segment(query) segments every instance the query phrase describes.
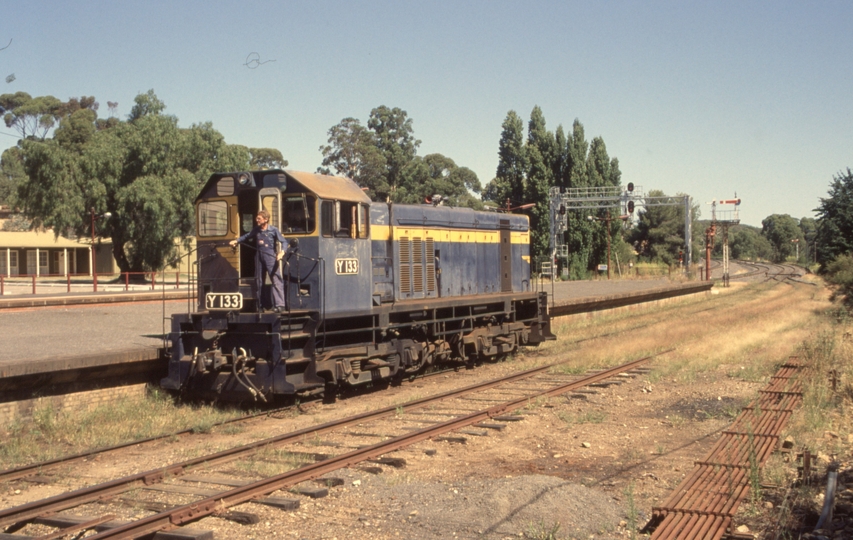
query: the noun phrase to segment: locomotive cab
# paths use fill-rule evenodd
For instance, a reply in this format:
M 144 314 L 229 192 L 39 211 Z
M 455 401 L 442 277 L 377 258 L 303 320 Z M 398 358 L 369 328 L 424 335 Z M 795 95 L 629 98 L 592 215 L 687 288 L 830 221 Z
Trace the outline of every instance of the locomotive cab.
M 254 285 L 256 257 L 254 245 L 240 245 L 234 250 L 227 243 L 252 230 L 257 212 L 264 208 L 271 215 L 270 225 L 277 227 L 290 243 L 276 248 L 287 252 L 281 264 L 287 307 L 298 310 L 324 308 L 323 295 L 331 296 L 335 301 L 325 303 L 325 311 L 358 311 L 369 307 L 371 296 L 369 274 L 370 263 L 369 226 L 370 199 L 356 186 L 345 179 L 315 174 L 274 170 L 269 171 L 216 174 L 207 182 L 196 201 L 198 260 L 198 309 L 220 311 L 231 307 L 242 312 L 262 312 L 263 306 L 271 306 L 269 278 L 258 291 Z

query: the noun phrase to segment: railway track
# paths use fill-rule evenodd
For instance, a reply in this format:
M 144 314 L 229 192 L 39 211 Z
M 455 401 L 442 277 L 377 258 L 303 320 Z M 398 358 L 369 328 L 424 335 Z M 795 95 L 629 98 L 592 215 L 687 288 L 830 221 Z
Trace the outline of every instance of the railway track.
M 130 440 L 114 445 L 108 446 L 40 462 L 33 463 L 10 469 L 0 471 L 0 483 L 9 482 L 36 475 L 41 475 L 58 468 L 68 466 L 81 461 L 88 460 L 127 448 L 154 443 L 194 433 L 194 427 L 142 439 Z M 258 412 L 214 424 L 209 427 L 213 428 L 240 423 L 281 414 L 287 414 L 297 409 L 299 405 L 289 405 L 284 407 L 268 408 Z M 590 336 L 567 341 L 570 345 L 579 344 L 594 340 L 632 333 L 650 326 L 654 323 L 642 322 L 637 322 L 618 330 L 595 334 Z M 441 369 L 436 369 L 405 380 L 400 383 L 404 385 L 454 372 L 463 367 L 463 365 L 456 365 Z M 702 306 L 697 309 L 688 309 L 678 316 L 687 317 L 719 308 L 719 306 L 706 307 Z
M 506 416 L 536 399 L 563 394 L 594 383 L 599 383 L 640 367 L 653 357 L 647 357 L 581 377 L 567 375 L 554 371 L 569 360 L 539 367 L 498 379 L 433 396 L 284 434 L 228 450 L 172 464 L 0 511 L 0 525 L 8 533 L 19 531 L 31 523 L 66 523 L 68 527 L 51 534 L 63 535 L 93 528 L 102 531 L 90 538 L 136 538 L 179 526 L 246 502 L 266 498 L 275 491 L 292 487 L 342 468 L 383 456 L 395 450 L 477 424 L 483 429 L 501 429 L 485 422 L 509 422 L 519 417 Z M 55 517 L 51 520 L 44 517 L 92 503 L 115 500 L 131 490 L 148 490 L 191 472 L 197 473 L 203 469 L 211 484 L 238 486 L 218 489 L 189 504 L 177 504 L 147 517 L 128 523 L 116 522 L 110 513 L 96 512 L 96 516 L 63 522 Z M 324 459 L 269 477 L 248 482 L 240 479 L 223 480 L 218 467 L 253 455 L 263 448 L 289 449 L 296 455 L 306 455 L 300 445 L 306 438 L 333 437 L 337 440 L 324 440 L 313 449 L 346 450 L 335 455 L 322 455 Z M 273 500 L 271 504 L 287 505 L 282 500 Z M 487 403 L 472 411 L 472 404 Z M 345 431 L 358 425 L 358 432 Z
M 805 274 L 805 270 L 797 265 L 779 264 L 766 262 L 760 263 L 739 260 L 735 263 L 750 269 L 747 273 L 734 274 L 730 276 L 730 280 L 737 280 L 748 279 L 757 277 L 761 278 L 763 273 L 763 281 L 772 281 L 783 282 L 790 281 L 815 285 L 813 283 L 800 280 Z
M 90 460 L 96 457 L 133 446 L 142 445 L 170 439 L 194 432 L 193 427 L 143 439 L 130 440 L 114 445 L 90 450 L 41 462 L 33 463 L 6 470 L 0 471 L 0 482 L 9 482 L 37 474 L 43 474 L 52 470 L 84 460 Z M 599 333 L 576 339 L 568 340 L 569 345 L 579 344 L 594 340 L 617 336 L 623 334 L 629 334 L 648 327 L 656 323 L 640 322 L 630 322 L 626 327 L 616 330 Z M 298 406 L 290 405 L 285 407 L 275 408 L 268 408 L 256 413 L 218 423 L 210 427 L 216 427 L 243 422 L 250 421 L 257 418 L 292 412 Z M 456 371 L 464 366 L 460 364 L 440 369 L 435 369 L 408 379 L 403 380 L 401 384 L 409 384 Z M 720 304 L 708 307 L 703 305 L 696 308 L 688 306 L 678 312 L 677 317 L 687 317 L 721 308 Z M 357 395 L 360 389 L 355 389 L 353 395 Z

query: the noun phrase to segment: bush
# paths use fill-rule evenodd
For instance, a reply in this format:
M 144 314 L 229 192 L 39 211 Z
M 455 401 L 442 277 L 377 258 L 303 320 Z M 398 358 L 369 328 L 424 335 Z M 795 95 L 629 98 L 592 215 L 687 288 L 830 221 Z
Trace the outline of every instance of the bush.
M 845 305 L 849 307 L 853 306 L 853 256 L 846 254 L 838 257 L 828 264 L 826 268 L 825 275 L 827 282 L 834 286 L 833 300 L 840 298 Z

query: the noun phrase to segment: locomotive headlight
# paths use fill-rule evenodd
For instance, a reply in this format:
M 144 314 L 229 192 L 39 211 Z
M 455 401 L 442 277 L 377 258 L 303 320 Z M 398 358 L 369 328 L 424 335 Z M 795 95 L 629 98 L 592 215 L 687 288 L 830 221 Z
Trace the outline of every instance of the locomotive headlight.
M 238 175 L 238 180 L 240 185 L 246 185 L 250 182 L 249 181 L 250 178 L 248 173 L 242 173 Z

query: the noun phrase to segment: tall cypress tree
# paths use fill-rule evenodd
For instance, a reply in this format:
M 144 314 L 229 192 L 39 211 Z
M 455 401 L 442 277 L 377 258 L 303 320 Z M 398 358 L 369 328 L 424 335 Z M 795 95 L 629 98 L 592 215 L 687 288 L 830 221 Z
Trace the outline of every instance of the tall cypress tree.
M 504 206 L 508 197 L 514 205 L 522 204 L 525 193 L 525 176 L 527 168 L 526 150 L 524 145 L 523 122 L 514 110 L 510 110 L 502 125 L 503 128 L 499 145 L 499 161 L 493 188 L 489 190 L 491 198 L 500 206 Z
M 568 186 L 569 163 L 568 148 L 568 140 L 564 132 L 562 124 L 557 127 L 555 138 L 555 154 L 553 162 L 553 171 L 554 185 L 563 189 Z
M 611 161 L 610 170 L 610 174 L 609 185 L 616 186 L 621 186 L 621 171 L 619 168 L 619 163 L 618 158 L 614 157 Z
M 569 183 L 568 187 L 575 188 L 584 187 L 588 187 L 588 177 L 586 169 L 588 146 L 584 133 L 584 128 L 578 119 L 574 119 L 572 135 L 568 143 L 569 169 Z
M 592 225 L 587 219 L 585 212 L 572 211 L 567 215 L 567 224 L 566 241 L 569 251 L 569 271 L 571 279 L 579 279 L 586 278 L 592 266 L 590 259 L 590 251 L 592 244 Z M 588 144 L 585 138 L 583 126 L 577 118 L 573 123 L 571 136 L 567 141 L 568 188 L 577 188 L 588 187 L 589 181 L 587 170 L 587 158 Z
M 549 248 L 550 224 L 550 217 L 549 190 L 554 181 L 553 164 L 557 154 L 554 134 L 547 131 L 545 118 L 540 107 L 536 105 L 532 110 L 528 128 L 528 136 L 526 150 L 528 161 L 527 177 L 524 203 L 535 203 L 534 207 L 525 212 L 530 218 L 531 240 L 531 256 L 537 261 L 550 258 Z
M 604 141 L 601 137 L 595 137 L 590 144 L 587 162 L 588 185 L 591 187 L 602 187 L 610 185 L 611 177 L 611 165 Z
M 611 163 L 603 139 L 599 137 L 595 137 L 590 144 L 587 159 L 588 186 L 593 187 L 609 187 L 612 179 Z M 591 267 L 596 264 L 603 264 L 607 262 L 607 253 L 608 235 L 613 242 L 613 232 L 620 230 L 618 221 L 611 221 L 609 229 L 606 222 L 598 221 L 591 223 L 592 239 L 589 247 Z M 601 218 L 606 216 L 606 210 L 599 210 L 598 214 Z M 614 219 L 617 217 L 612 209 L 609 216 Z

